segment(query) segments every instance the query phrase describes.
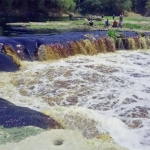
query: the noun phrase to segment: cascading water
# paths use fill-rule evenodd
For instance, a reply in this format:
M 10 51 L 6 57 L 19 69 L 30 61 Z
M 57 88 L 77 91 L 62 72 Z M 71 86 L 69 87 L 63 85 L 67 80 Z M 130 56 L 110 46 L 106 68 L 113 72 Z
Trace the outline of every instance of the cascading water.
M 94 31 L 86 33 L 80 32 L 66 33 L 62 35 L 45 36 L 32 36 L 21 38 L 28 41 L 29 39 L 36 43 L 34 51 L 30 51 L 30 46 L 27 48 L 25 44 L 17 42 L 12 37 L 13 43 L 8 41 L 4 43 L 5 53 L 12 57 L 13 60 L 21 64 L 19 71 L 12 73 L 0 72 L 0 97 L 4 98 L 20 106 L 25 106 L 41 112 L 48 115 L 54 120 L 59 123 L 66 133 L 64 137 L 69 136 L 69 130 L 80 131 L 84 137 L 89 139 L 88 146 L 84 149 L 95 150 L 99 150 L 98 144 L 104 137 L 108 144 L 116 143 L 124 147 L 119 147 L 119 148 L 111 146 L 110 149 L 123 150 L 127 149 L 132 150 L 150 150 L 150 132 L 149 128 L 150 124 L 150 100 L 149 98 L 150 88 L 149 84 L 150 80 L 150 73 L 149 69 L 150 65 L 150 54 L 149 49 L 150 43 L 149 36 L 141 37 L 136 34 L 132 36 L 127 32 L 123 32 L 124 36 L 122 37 L 116 37 L 116 39 L 107 36 L 107 32 Z M 0 140 L 6 143 L 6 139 L 2 139 L 0 134 Z M 15 42 L 19 45 L 21 46 L 15 46 Z M 100 147 L 104 150 L 107 148 L 105 147 Z M 36 60 L 34 61 L 26 61 L 24 60 Z M 96 143 L 95 137 L 99 141 Z M 3 148 L 7 148 L 7 143 Z M 5 47 L 8 45 L 12 47 Z M 61 137 L 63 142 L 63 136 Z M 10 146 L 13 148 L 13 144 Z M 18 51 L 22 53 L 17 53 Z
M 89 32 L 70 32 L 58 35 L 46 36 L 39 36 L 37 35 L 33 36 L 25 37 L 3 38 L 5 37 L 0 38 L 0 43 L 4 44 L 4 48 L 7 55 L 13 57 L 13 61 L 18 65 L 16 66 L 20 66 L 20 64 L 18 58 L 19 56 L 21 60 L 52 60 L 62 58 L 79 54 L 86 55 L 95 55 L 99 53 L 114 52 L 117 50 L 124 50 L 122 49 L 131 50 L 144 49 L 148 49 L 150 45 L 150 40 L 149 36 L 146 36 L 142 37 L 136 33 L 134 32 L 122 32 L 118 34 L 121 34 L 114 39 L 111 37 L 107 35 L 107 31 L 91 31 Z

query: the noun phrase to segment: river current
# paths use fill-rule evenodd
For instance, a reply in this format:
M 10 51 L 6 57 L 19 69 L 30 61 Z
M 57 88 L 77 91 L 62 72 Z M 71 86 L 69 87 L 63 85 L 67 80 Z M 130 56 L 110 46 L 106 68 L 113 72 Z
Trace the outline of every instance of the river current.
M 117 51 L 114 53 L 99 54 L 94 56 L 88 56 L 78 55 L 63 59 L 52 61 L 48 61 L 38 62 L 40 61 L 31 62 L 23 61 L 20 71 L 12 73 L 0 73 L 0 97 L 4 98 L 20 106 L 24 106 L 49 114 L 52 118 L 60 123 L 64 128 L 71 129 L 78 129 L 86 138 L 95 138 L 98 134 L 105 133 L 109 134 L 115 143 L 128 148 L 130 150 L 150 150 L 150 50 L 138 50 L 136 51 Z

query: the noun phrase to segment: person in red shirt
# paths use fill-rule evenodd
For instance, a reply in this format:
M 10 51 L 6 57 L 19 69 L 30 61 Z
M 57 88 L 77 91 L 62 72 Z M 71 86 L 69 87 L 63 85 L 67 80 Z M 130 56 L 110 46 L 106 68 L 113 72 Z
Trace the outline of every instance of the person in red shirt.
M 118 25 L 118 23 L 115 19 L 112 26 L 113 27 L 117 27 Z

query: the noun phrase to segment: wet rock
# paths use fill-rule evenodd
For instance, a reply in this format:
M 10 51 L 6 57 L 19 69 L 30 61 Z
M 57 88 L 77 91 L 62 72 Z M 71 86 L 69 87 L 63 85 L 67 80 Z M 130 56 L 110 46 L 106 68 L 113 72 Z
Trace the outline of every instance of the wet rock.
M 10 72 L 14 72 L 18 70 L 19 70 L 19 68 L 13 61 L 13 59 L 4 54 L 0 52 L 0 71 Z
M 46 115 L 43 114 L 37 111 L 30 109 L 26 107 L 23 107 L 17 106 L 10 102 L 4 99 L 0 98 L 0 126 L 7 127 L 7 128 L 14 127 L 31 126 L 36 126 L 44 129 L 49 128 L 58 128 L 59 126 L 56 122 Z

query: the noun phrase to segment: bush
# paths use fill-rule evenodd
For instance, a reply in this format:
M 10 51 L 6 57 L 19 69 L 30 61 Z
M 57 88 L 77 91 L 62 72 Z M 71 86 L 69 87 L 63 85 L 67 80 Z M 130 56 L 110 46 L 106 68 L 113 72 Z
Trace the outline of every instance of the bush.
M 117 35 L 115 30 L 108 30 L 107 32 L 108 36 L 113 37 L 111 38 L 116 39 Z

